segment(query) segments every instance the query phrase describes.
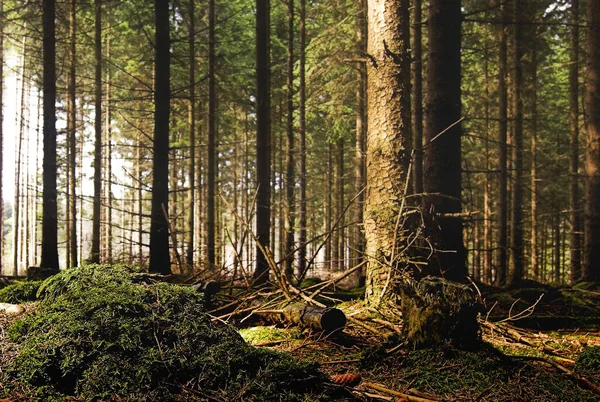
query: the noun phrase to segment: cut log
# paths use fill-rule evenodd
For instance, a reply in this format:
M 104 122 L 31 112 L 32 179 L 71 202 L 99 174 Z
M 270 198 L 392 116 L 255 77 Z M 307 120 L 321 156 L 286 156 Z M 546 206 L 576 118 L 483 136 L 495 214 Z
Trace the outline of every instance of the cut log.
M 336 308 L 325 308 L 299 303 L 295 303 L 287 306 L 282 310 L 282 314 L 286 321 L 302 326 L 330 333 L 336 331 L 343 330 L 346 324 L 346 316 L 342 311 Z

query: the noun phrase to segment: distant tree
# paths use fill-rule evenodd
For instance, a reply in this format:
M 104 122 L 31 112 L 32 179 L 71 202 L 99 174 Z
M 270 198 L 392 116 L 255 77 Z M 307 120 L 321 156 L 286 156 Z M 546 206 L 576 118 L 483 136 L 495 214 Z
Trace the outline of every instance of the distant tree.
M 102 183 L 102 0 L 95 0 L 95 44 L 94 48 L 95 52 L 95 111 L 94 130 L 95 136 L 94 159 L 94 190 L 92 224 L 92 240 L 90 262 L 96 263 L 100 263 L 101 223 L 101 205 Z
M 57 147 L 56 114 L 56 68 L 55 61 L 56 57 L 55 16 L 55 0 L 43 0 L 43 121 L 43 147 L 44 151 L 43 162 L 43 205 L 41 268 L 46 269 L 50 272 L 59 272 L 58 243 L 57 184 Z
M 170 13 L 168 0 L 155 0 L 156 41 L 155 60 L 155 84 L 154 99 L 155 103 L 153 153 L 153 178 L 150 237 L 150 258 L 149 271 L 154 273 L 171 274 L 169 244 L 168 204 L 169 186 L 169 133 L 170 101 Z
M 585 244 L 586 255 L 582 278 L 586 281 L 600 281 L 600 1 L 587 1 L 587 24 L 589 28 L 587 43 L 587 67 L 585 96 L 587 139 L 586 156 L 587 190 L 585 224 L 585 231 L 586 235 Z
M 428 261 L 427 273 L 457 281 L 464 281 L 467 273 L 466 264 L 466 251 L 463 245 L 463 233 L 461 213 L 461 89 L 461 13 L 460 0 L 432 0 L 429 5 L 428 24 L 428 33 L 429 37 L 426 104 L 425 113 L 424 188 L 423 209 L 426 219 L 426 232 L 434 248 L 434 254 Z

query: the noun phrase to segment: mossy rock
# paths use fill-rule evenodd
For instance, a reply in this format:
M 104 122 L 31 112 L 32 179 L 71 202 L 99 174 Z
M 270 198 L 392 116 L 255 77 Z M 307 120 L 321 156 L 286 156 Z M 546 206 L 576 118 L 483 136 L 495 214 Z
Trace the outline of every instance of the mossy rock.
M 0 302 L 6 303 L 17 304 L 33 301 L 37 300 L 37 292 L 43 281 L 18 281 L 0 289 Z
M 319 391 L 325 378 L 315 363 L 298 361 L 291 356 L 249 346 L 233 327 L 212 321 L 203 311 L 203 297 L 190 288 L 166 283 L 132 283 L 130 271 L 122 267 L 92 265 L 66 271 L 47 280 L 39 291 L 44 296 L 36 312 L 10 326 L 9 333 L 13 340 L 21 344 L 19 354 L 10 368 L 12 374 L 17 380 L 49 395 L 71 396 L 88 400 L 111 400 L 120 398 L 134 401 L 225 400 L 264 401 L 279 400 L 292 401 L 319 400 L 311 394 Z

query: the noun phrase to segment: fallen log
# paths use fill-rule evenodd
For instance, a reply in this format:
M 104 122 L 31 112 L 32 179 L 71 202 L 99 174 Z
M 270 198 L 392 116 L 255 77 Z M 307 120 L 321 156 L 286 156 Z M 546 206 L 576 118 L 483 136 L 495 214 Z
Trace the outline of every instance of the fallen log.
M 299 303 L 294 303 L 288 305 L 282 309 L 272 310 L 254 310 L 253 314 L 265 316 L 268 319 L 285 322 L 329 333 L 343 330 L 346 324 L 346 315 L 340 310 L 335 308 L 312 306 L 307 304 Z

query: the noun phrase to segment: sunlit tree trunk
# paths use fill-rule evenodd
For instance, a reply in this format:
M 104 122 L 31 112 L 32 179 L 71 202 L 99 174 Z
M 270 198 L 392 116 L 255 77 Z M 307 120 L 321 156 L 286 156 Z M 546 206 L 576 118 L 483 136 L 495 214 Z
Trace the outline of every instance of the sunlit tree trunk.
M 408 177 L 408 164 L 410 156 L 411 135 L 410 130 L 410 107 L 409 94 L 410 88 L 409 21 L 409 0 L 368 0 L 368 41 L 367 52 L 372 58 L 368 66 L 368 126 L 366 159 L 367 171 L 367 190 L 365 204 L 365 227 L 367 268 L 365 300 L 372 305 L 377 305 L 386 295 L 390 295 L 389 280 L 396 270 L 407 269 L 405 265 L 401 264 L 400 247 L 404 238 L 403 228 L 397 225 Z
M 55 27 L 55 0 L 43 0 L 43 94 L 44 136 L 43 147 L 44 151 L 43 164 L 43 211 L 42 234 L 41 267 L 51 272 L 59 272 L 58 245 L 57 189 L 57 161 L 56 138 L 57 134 L 56 127 L 56 69 L 55 60 L 56 56 Z
M 169 17 L 170 13 L 168 0 L 155 0 L 156 33 L 155 88 L 154 138 L 153 143 L 153 175 L 150 236 L 150 255 L 149 272 L 167 274 L 171 274 L 169 246 L 169 229 L 167 213 L 168 209 L 169 161 L 169 133 L 170 99 L 170 58 Z

